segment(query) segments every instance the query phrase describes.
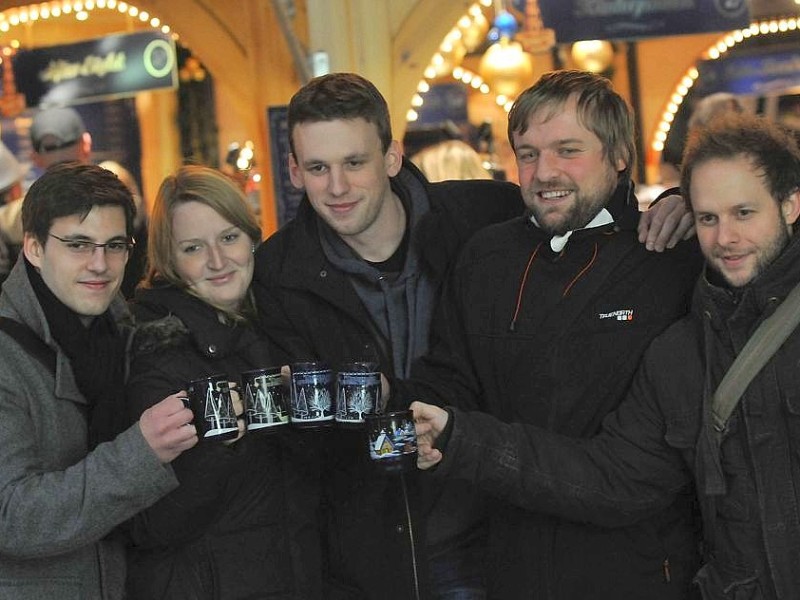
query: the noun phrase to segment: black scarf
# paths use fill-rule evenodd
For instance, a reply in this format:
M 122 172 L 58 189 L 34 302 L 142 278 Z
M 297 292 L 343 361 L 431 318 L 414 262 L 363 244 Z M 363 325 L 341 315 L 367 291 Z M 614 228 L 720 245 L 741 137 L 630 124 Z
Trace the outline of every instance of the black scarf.
M 43 310 L 52 336 L 69 359 L 78 389 L 88 402 L 89 446 L 93 448 L 102 442 L 111 440 L 125 428 L 125 410 L 122 404 L 125 367 L 125 338 L 120 333 L 109 311 L 92 319 L 89 326 L 84 325 L 79 316 L 56 297 L 43 280 L 36 268 L 25 259 L 27 273 L 33 289 Z

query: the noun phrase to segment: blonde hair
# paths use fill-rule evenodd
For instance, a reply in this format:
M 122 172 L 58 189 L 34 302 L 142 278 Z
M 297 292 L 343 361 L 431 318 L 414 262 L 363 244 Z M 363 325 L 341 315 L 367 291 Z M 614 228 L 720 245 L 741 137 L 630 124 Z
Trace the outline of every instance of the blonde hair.
M 152 286 L 156 280 L 162 279 L 180 288 L 187 288 L 186 282 L 181 279 L 175 268 L 173 248 L 172 213 L 177 205 L 187 202 L 198 202 L 211 208 L 226 220 L 243 231 L 255 245 L 261 241 L 261 231 L 259 225 L 240 188 L 229 178 L 217 170 L 205 166 L 190 165 L 182 167 L 163 181 L 158 191 L 150 218 L 148 248 L 149 269 L 145 281 L 145 286 Z
M 421 170 L 428 180 L 433 182 L 454 179 L 460 180 L 467 179 L 492 179 L 490 172 L 483 167 L 481 157 L 471 146 L 460 140 L 447 140 L 425 148 L 411 157 L 411 161 Z

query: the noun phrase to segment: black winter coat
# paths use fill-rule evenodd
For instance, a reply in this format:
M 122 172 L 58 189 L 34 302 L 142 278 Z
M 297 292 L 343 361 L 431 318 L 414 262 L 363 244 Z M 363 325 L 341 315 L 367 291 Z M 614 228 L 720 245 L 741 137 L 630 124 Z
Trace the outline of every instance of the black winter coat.
M 279 432 L 246 435 L 233 445 L 202 441 L 171 463 L 180 482 L 179 488 L 142 513 L 131 525 L 133 546 L 129 553 L 128 593 L 132 600 L 227 600 L 257 598 L 304 600 L 321 597 L 319 534 L 316 520 L 318 472 L 304 441 L 296 432 L 285 428 Z M 245 324 L 223 325 L 212 307 L 187 293 L 168 286 L 161 288 L 138 290 L 133 309 L 140 324 L 134 342 L 134 357 L 126 392 L 132 419 L 167 395 L 185 388 L 187 380 L 224 372 L 235 383 L 243 371 L 274 365 L 266 341 Z
M 331 431 L 324 440 L 329 458 L 325 480 L 328 598 L 415 599 L 419 587 L 421 597 L 425 597 L 424 525 L 416 472 L 407 475 L 405 490 L 397 477 L 386 477 L 375 472 L 368 458 L 364 432 Z M 336 365 L 349 357 L 364 355 L 365 349 L 378 358 L 382 373 L 393 375 L 392 354 L 388 341 L 373 322 L 346 275 L 329 264 L 320 244 L 316 216 L 307 199 L 302 201 L 295 219 L 263 243 L 257 252 L 254 289 L 264 331 L 282 351 L 279 359 L 284 362 L 313 357 Z M 412 232 L 411 243 L 419 246 L 424 271 L 438 290 L 463 243 L 482 227 L 519 215 L 524 209 L 517 185 L 487 181 L 426 182 L 415 166 L 403 165 L 423 181 L 432 208 Z
M 707 441 L 714 438 L 711 417 L 711 394 L 760 322 L 772 314 L 800 279 L 800 239 L 796 235 L 788 248 L 753 283 L 735 292 L 710 284 L 706 278 L 699 280 L 691 315 L 672 326 L 649 347 L 624 404 L 605 420 L 601 433 L 590 440 L 571 439 L 531 426 L 503 423 L 486 414 L 454 411 L 452 431 L 436 476 L 463 478 L 528 511 L 541 511 L 606 527 L 622 527 L 636 522 L 669 505 L 688 481 L 694 480 L 704 508 L 704 527 L 709 544 L 708 560 L 696 577 L 706 600 L 787 600 L 800 598 L 800 403 L 797 366 L 800 353 L 800 332 L 795 331 L 749 385 L 732 416 L 722 438 L 717 457 Z
M 649 252 L 637 241 L 632 208 L 619 205 L 624 190 L 619 190 L 611 207 L 617 224 L 574 233 L 561 253 L 552 252 L 548 237 L 525 217 L 485 229 L 472 239 L 460 257 L 435 322 L 432 352 L 418 362 L 402 393 L 407 397 L 486 413 L 511 424 L 532 425 L 577 438 L 589 437 L 598 432 L 603 418 L 622 402 L 640 359 L 652 339 L 687 312 L 691 291 L 702 261 L 694 241 L 662 254 Z M 490 597 L 500 600 L 530 599 L 581 600 L 588 598 L 683 598 L 687 592 L 697 556 L 689 493 L 683 506 L 675 506 L 634 527 L 611 530 L 539 514 L 496 493 L 492 486 L 481 486 L 494 500 L 490 508 L 488 572 Z M 504 487 L 516 486 L 520 481 L 511 474 Z

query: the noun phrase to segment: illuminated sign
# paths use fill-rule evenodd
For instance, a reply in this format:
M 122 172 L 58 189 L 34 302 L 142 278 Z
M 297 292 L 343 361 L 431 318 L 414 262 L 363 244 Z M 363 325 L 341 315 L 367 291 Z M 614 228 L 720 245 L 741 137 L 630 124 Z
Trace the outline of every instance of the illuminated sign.
M 702 61 L 698 65 L 699 76 L 697 82 L 697 94 L 704 95 L 723 91 L 741 95 L 775 95 L 788 90 L 800 87 L 800 55 L 794 50 L 776 50 L 747 54 L 726 56 L 717 60 Z
M 174 43 L 170 37 L 154 30 L 131 34 L 107 36 L 99 39 L 67 45 L 21 50 L 13 57 L 18 90 L 25 95 L 28 106 L 64 105 L 131 96 L 141 91 L 177 87 L 176 53 Z
M 746 27 L 750 21 L 749 12 L 746 0 L 563 0 L 538 2 L 545 27 L 555 29 L 557 41 L 563 43 L 595 39 L 629 39 L 728 30 Z

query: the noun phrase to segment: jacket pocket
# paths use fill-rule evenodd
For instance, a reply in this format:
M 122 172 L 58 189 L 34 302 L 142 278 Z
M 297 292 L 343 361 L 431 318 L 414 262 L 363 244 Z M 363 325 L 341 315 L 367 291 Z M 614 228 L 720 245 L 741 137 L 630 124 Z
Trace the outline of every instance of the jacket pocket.
M 764 598 L 757 574 L 744 572 L 727 573 L 723 574 L 714 562 L 709 562 L 699 570 L 694 580 L 700 589 L 703 600 L 763 600 Z
M 70 578 L 48 578 L 44 577 L 34 579 L 0 579 L 0 598 L 7 600 L 40 600 L 47 599 L 72 600 L 80 600 L 86 595 L 82 593 L 82 585 L 78 579 Z

